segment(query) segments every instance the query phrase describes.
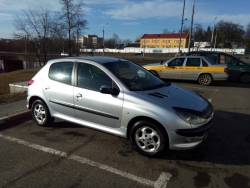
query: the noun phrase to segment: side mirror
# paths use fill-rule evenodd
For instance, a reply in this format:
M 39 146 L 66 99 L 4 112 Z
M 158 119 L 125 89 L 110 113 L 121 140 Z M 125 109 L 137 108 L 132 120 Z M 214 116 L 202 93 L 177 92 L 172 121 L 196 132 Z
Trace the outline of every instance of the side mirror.
M 100 92 L 104 94 L 118 95 L 119 94 L 119 90 L 115 88 L 111 88 L 111 87 L 106 85 L 102 85 L 100 88 Z

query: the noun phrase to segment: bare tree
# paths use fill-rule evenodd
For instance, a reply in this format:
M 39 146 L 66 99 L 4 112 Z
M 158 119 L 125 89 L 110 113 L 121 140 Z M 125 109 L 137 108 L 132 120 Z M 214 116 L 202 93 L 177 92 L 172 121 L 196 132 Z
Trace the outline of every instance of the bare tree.
M 82 8 L 83 4 L 83 0 L 59 0 L 59 1 L 62 6 L 62 11 L 59 15 L 59 23 L 57 28 L 56 29 L 58 35 L 64 42 L 68 47 L 68 51 L 70 57 L 72 54 L 73 43 L 76 43 L 76 39 L 80 36 L 83 29 L 86 29 L 87 21 L 83 19 L 83 12 Z M 76 47 L 76 50 L 78 50 L 78 47 Z M 76 2 L 76 3 L 73 2 L 77 1 Z M 74 42 L 71 41 L 73 40 Z
M 245 38 L 245 42 L 246 48 L 250 48 L 250 22 L 249 22 L 246 28 Z
M 15 16 L 14 17 L 14 23 L 16 30 L 14 34 L 15 37 L 20 39 L 24 37 L 30 41 L 32 45 L 38 59 L 40 65 L 41 67 L 41 62 L 40 51 L 42 51 L 44 56 L 44 65 L 47 61 L 47 53 L 52 41 L 55 35 L 55 32 L 53 28 L 56 23 L 53 19 L 49 11 L 40 7 L 40 9 L 35 9 L 33 10 L 29 8 L 28 10 L 23 10 L 23 15 L 19 17 Z
M 234 43 L 241 44 L 243 41 L 243 37 L 245 33 L 245 32 L 242 25 L 234 23 L 231 21 L 224 21 L 222 20 L 216 24 L 216 28 L 218 33 L 218 42 L 221 42 L 223 45 L 223 47 L 232 47 L 233 42 Z

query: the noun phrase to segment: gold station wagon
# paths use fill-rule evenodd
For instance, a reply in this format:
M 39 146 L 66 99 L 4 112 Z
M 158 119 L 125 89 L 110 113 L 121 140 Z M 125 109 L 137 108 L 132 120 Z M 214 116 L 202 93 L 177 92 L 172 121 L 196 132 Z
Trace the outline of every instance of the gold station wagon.
M 179 56 L 181 57 L 172 58 L 162 63 L 151 64 L 145 65 L 143 67 L 148 70 L 155 75 L 161 78 L 166 79 L 173 79 L 192 80 L 196 80 L 202 85 L 209 85 L 214 81 L 226 81 L 228 78 L 227 69 L 227 65 L 223 64 L 216 64 L 207 58 L 202 56 L 194 56 L 196 57 L 188 56 Z

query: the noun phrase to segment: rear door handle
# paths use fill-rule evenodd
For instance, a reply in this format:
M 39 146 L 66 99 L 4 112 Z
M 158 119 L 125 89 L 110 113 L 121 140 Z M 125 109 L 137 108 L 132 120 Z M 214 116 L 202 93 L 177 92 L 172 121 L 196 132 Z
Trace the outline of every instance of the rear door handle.
M 50 89 L 50 87 L 48 86 L 46 86 L 45 89 L 46 90 Z

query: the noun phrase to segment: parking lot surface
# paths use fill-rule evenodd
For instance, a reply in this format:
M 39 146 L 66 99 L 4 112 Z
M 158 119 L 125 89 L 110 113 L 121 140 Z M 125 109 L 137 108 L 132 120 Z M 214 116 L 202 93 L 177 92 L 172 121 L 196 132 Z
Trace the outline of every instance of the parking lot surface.
M 161 158 L 149 158 L 142 156 L 135 152 L 128 140 L 59 120 L 58 120 L 48 127 L 39 127 L 31 119 L 24 119 L 9 126 L 5 126 L 1 127 L 0 136 L 0 161 L 0 187 L 169 187 L 220 187 L 245 188 L 250 187 L 250 104 L 249 100 L 250 92 L 250 84 L 246 85 L 235 82 L 218 82 L 208 87 L 199 85 L 195 82 L 183 82 L 171 81 L 172 83 L 196 92 L 200 94 L 211 102 L 215 110 L 216 121 L 204 143 L 195 149 L 186 151 L 167 151 Z

